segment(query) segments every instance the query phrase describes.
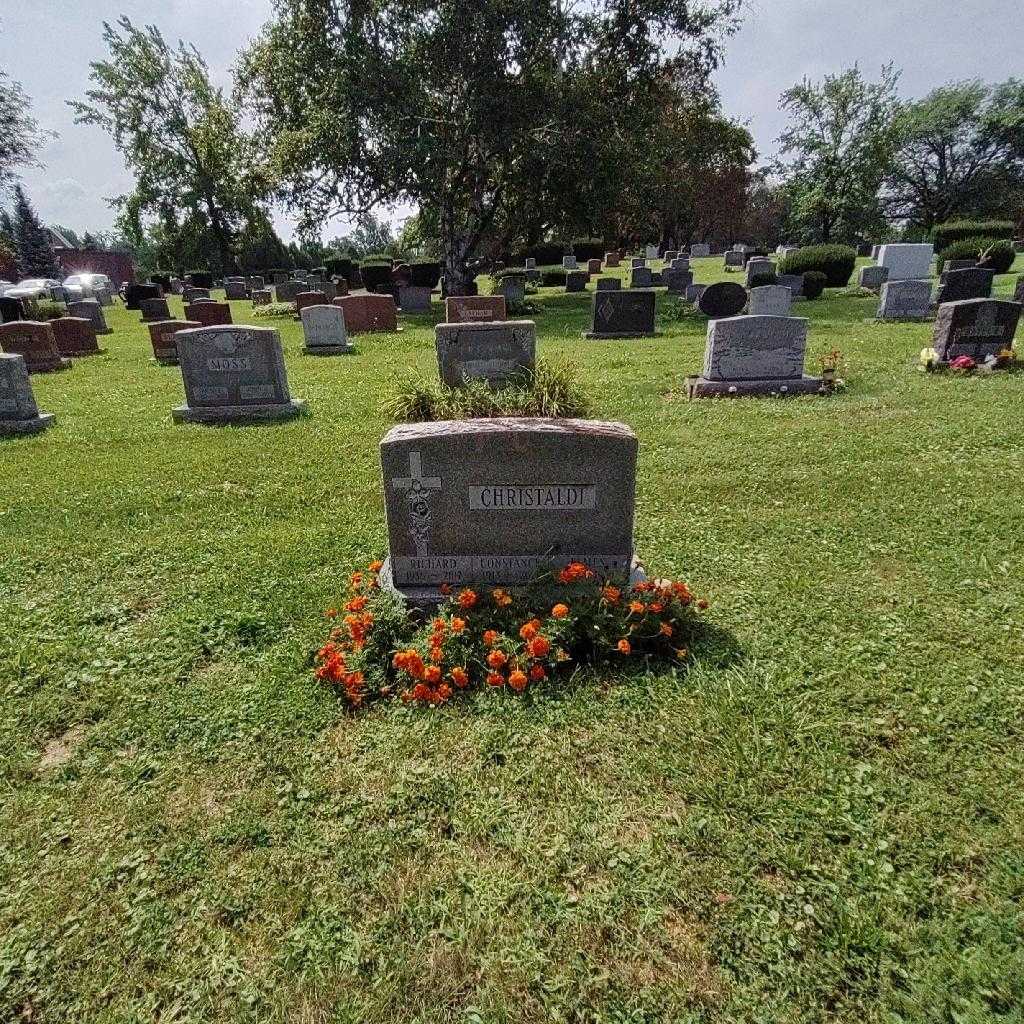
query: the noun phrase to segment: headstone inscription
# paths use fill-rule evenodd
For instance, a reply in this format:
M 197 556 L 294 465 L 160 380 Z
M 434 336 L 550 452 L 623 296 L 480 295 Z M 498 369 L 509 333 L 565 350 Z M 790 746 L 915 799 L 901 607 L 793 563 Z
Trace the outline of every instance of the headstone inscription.
M 906 280 L 920 280 L 929 278 L 934 249 L 931 244 L 903 243 L 882 245 L 877 260 L 878 264 L 889 269 L 888 282 Z
M 592 328 L 583 337 L 594 339 L 636 338 L 653 336 L 655 332 L 655 292 L 648 290 L 625 290 L 594 291 L 592 303 Z
M 686 379 L 689 398 L 713 397 L 790 396 L 824 392 L 822 379 L 805 376 L 803 372 L 808 320 L 799 317 L 750 315 L 714 320 L 708 326 L 703 375 Z
M 459 387 L 472 380 L 485 381 L 492 389 L 525 384 L 534 370 L 536 355 L 536 328 L 533 321 L 512 321 L 451 324 L 438 324 L 435 329 L 435 340 L 440 378 L 448 387 Z
M 52 329 L 48 322 L 25 321 L 17 321 L 0 325 L 0 351 L 23 356 L 27 371 L 31 373 L 53 372 L 69 368 L 73 364 L 67 359 L 62 357 L 57 349 Z
M 596 280 L 596 291 L 620 290 L 622 286 L 622 282 L 620 278 L 616 277 L 601 277 Z
M 167 301 L 163 296 L 156 298 L 147 298 L 139 300 L 139 307 L 143 323 L 153 322 L 170 319 L 170 313 Z
M 945 270 L 941 276 L 937 293 L 936 302 L 940 305 L 947 303 L 971 299 L 987 298 L 991 296 L 994 277 L 994 270 L 975 266 L 970 268 Z
M 185 389 L 186 404 L 171 411 L 175 423 L 238 424 L 285 420 L 297 416 L 305 407 L 305 402 L 291 398 L 279 334 L 272 329 L 238 325 L 222 325 L 177 331 L 176 341 Z
M 858 283 L 861 288 L 868 289 L 877 293 L 888 279 L 889 269 L 886 267 L 874 265 L 868 265 L 860 268 L 858 279 Z
M 880 291 L 880 303 L 876 318 L 880 320 L 921 320 L 929 318 L 931 303 L 931 286 L 929 281 L 904 279 L 895 281 L 889 280 L 882 284 Z
M 323 304 L 303 307 L 300 313 L 304 337 L 304 345 L 303 352 L 308 355 L 326 356 L 353 353 L 354 349 L 347 337 L 345 319 L 342 310 L 334 305 Z
M 231 307 L 226 303 L 210 301 L 196 301 L 185 306 L 185 313 L 186 319 L 198 322 L 205 326 L 228 325 L 232 324 Z
M 100 354 L 97 337 L 90 320 L 79 317 L 65 316 L 49 321 L 57 350 L 62 356 L 73 357 L 82 357 Z
M 997 356 L 1004 350 L 1012 350 L 1014 336 L 1021 316 L 1022 306 L 1017 302 L 984 298 L 977 298 L 945 303 L 939 306 L 934 327 L 932 344 L 940 362 L 947 363 L 961 356 L 967 356 L 978 362 Z
M 2 353 L 0 357 L 0 437 L 35 434 L 47 428 L 54 420 L 53 414 L 40 414 L 36 403 L 24 357 L 18 354 Z
M 750 289 L 748 307 L 750 315 L 777 316 L 789 316 L 792 300 L 792 293 L 788 287 L 781 285 L 768 285 Z
M 506 304 L 504 296 L 493 295 L 489 296 L 450 296 L 445 299 L 446 322 L 450 325 L 455 324 L 478 322 L 498 322 L 507 320 Z
M 414 604 L 435 605 L 449 587 L 523 584 L 542 572 L 578 561 L 598 572 L 627 577 L 635 564 L 633 544 L 637 438 L 625 424 L 568 419 L 503 418 L 406 424 L 393 427 L 380 444 L 390 554 L 380 577 L 382 585 L 396 590 Z
M 698 300 L 698 309 L 711 319 L 734 317 L 742 311 L 747 303 L 747 292 L 740 284 L 733 282 L 717 282 L 707 287 L 701 294 Z
M 347 333 L 351 335 L 362 333 L 392 333 L 400 330 L 397 323 L 397 310 L 394 299 L 387 295 L 372 295 L 368 294 L 343 296 L 335 299 L 333 304 L 338 306 L 343 310 Z
M 196 321 L 170 319 L 165 321 L 152 323 L 148 325 L 154 360 L 160 365 L 169 366 L 179 366 L 179 361 L 175 335 L 180 330 L 200 328 L 202 324 Z

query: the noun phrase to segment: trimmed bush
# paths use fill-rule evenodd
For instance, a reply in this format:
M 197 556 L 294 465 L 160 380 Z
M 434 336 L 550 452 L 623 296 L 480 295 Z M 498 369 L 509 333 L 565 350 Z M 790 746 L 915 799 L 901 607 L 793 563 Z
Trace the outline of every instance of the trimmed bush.
M 997 274 L 1004 274 L 1009 272 L 1014 262 L 1016 255 L 1012 242 L 1005 240 L 998 240 L 988 243 L 986 249 L 982 252 L 979 265 L 985 268 L 991 269 Z
M 821 297 L 828 282 L 827 276 L 823 272 L 817 271 L 809 271 L 803 274 L 803 282 L 801 294 L 809 300 L 815 300 Z
M 856 263 L 856 251 L 848 246 L 836 245 L 815 245 L 801 248 L 781 259 L 777 269 L 780 274 L 806 274 L 810 272 L 820 272 L 826 277 L 827 287 L 842 288 L 848 284 Z
M 750 288 L 774 285 L 778 282 L 775 272 L 769 271 L 753 275 L 750 282 Z
M 543 271 L 541 275 L 541 285 L 544 287 L 564 287 L 566 283 L 566 271 L 557 269 Z
M 993 270 L 998 274 L 1007 273 L 1013 265 L 1015 253 L 1011 242 L 983 237 L 977 237 L 959 241 L 949 246 L 938 254 L 936 261 L 937 265 L 937 273 L 941 274 L 947 262 L 955 260 L 975 259 L 979 261 L 979 265 Z
M 200 288 L 210 289 L 214 287 L 214 276 L 212 273 L 205 271 L 192 270 L 187 272 L 186 276 L 192 286 Z
M 441 264 L 436 261 L 422 261 L 408 264 L 410 282 L 411 286 L 436 288 L 439 283 L 441 274 Z
M 978 239 L 1004 240 L 1012 240 L 1016 225 L 1011 221 L 971 221 L 966 220 L 945 223 L 932 228 L 931 239 L 937 251 L 942 251 L 959 242 Z
M 564 246 L 547 243 L 543 243 L 527 248 L 522 258 L 534 258 L 538 266 L 561 264 L 564 253 Z M 516 260 L 519 261 L 520 257 L 516 255 Z
M 390 261 L 386 263 L 374 262 L 360 264 L 360 270 L 363 286 L 369 291 L 374 292 L 386 285 L 390 285 L 392 278 L 392 267 Z
M 586 262 L 591 259 L 603 259 L 605 253 L 611 250 L 603 241 L 596 239 L 586 239 L 584 240 L 574 240 L 572 244 L 572 250 L 578 262 Z

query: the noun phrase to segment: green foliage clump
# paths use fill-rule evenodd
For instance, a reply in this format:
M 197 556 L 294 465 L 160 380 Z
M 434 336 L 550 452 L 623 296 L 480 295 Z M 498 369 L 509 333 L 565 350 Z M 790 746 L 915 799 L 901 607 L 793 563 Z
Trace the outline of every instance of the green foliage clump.
M 441 264 L 436 261 L 421 261 L 408 264 L 409 279 L 411 286 L 436 288 L 440 282 L 441 270 Z
M 805 274 L 811 271 L 824 273 L 828 287 L 841 288 L 848 284 L 856 263 L 856 251 L 851 247 L 840 245 L 815 245 L 801 248 L 781 259 L 778 268 L 779 274 Z
M 294 316 L 296 308 L 294 304 L 289 303 L 277 302 L 252 307 L 251 316 L 257 320 L 280 318 L 290 318 Z
M 999 274 L 1008 272 L 1014 261 L 1016 254 L 1010 241 L 992 239 L 980 236 L 955 242 L 940 252 L 937 257 L 937 273 L 942 273 L 947 262 L 956 260 L 973 259 L 978 261 L 979 265 L 993 270 Z
M 817 271 L 809 271 L 803 274 L 803 283 L 801 293 L 807 300 L 815 300 L 820 298 L 824 291 L 828 283 L 827 277 L 823 272 Z
M 384 412 L 399 422 L 412 422 L 503 417 L 530 417 L 581 418 L 590 415 L 590 401 L 578 380 L 578 372 L 569 364 L 550 365 L 541 360 L 532 375 L 525 374 L 522 386 L 493 390 L 484 381 L 471 381 L 461 388 L 452 388 L 438 382 L 412 378 L 400 382 L 394 394 L 383 403 Z
M 1016 252 L 1011 242 L 1004 240 L 999 240 L 990 243 L 981 255 L 979 265 L 992 270 L 997 274 L 1004 274 L 1010 271 L 1016 257 Z
M 766 271 L 752 276 L 749 287 L 752 288 L 774 285 L 777 283 L 777 274 L 773 271 Z
M 374 291 L 392 281 L 392 265 L 390 260 L 386 262 L 365 262 L 360 265 L 360 273 L 363 285 L 368 291 Z
M 574 240 L 572 244 L 572 250 L 578 262 L 585 262 L 591 259 L 603 259 L 605 253 L 610 251 L 610 247 L 599 239 L 587 239 L 583 240 Z
M 566 271 L 558 269 L 544 270 L 541 275 L 541 285 L 544 287 L 564 287 L 566 283 Z
M 542 243 L 528 248 L 523 252 L 523 258 L 533 258 L 538 266 L 543 266 L 555 264 L 560 264 L 565 253 L 563 245 L 550 243 Z
M 40 321 L 46 321 L 56 319 L 67 315 L 67 307 L 62 303 L 51 301 L 40 300 L 35 302 L 32 306 L 30 311 L 26 311 L 31 318 Z
M 963 220 L 936 225 L 932 230 L 931 238 L 936 250 L 941 252 L 956 243 L 967 241 L 973 242 L 979 239 L 1008 240 L 1013 238 L 1015 227 L 1013 221 L 977 221 Z

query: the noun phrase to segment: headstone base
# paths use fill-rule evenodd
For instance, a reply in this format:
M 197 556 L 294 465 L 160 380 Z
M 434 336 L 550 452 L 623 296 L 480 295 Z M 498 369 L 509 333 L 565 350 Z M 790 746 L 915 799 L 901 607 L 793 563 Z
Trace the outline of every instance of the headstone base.
M 29 374 L 58 372 L 71 368 L 73 362 L 68 358 L 61 357 L 44 363 L 35 362 L 29 366 Z
M 618 333 L 603 333 L 588 331 L 582 333 L 582 338 L 589 339 L 600 340 L 631 339 L 654 337 L 660 337 L 662 333 L 658 331 L 644 332 Z
M 0 437 L 23 436 L 38 434 L 42 432 L 54 422 L 55 414 L 41 413 L 37 417 L 23 420 L 12 420 L 0 419 Z
M 355 354 L 355 348 L 351 345 L 320 345 L 318 346 L 302 346 L 302 352 L 304 355 L 315 356 L 331 356 Z
M 925 323 L 934 322 L 935 316 L 933 315 L 918 317 L 886 317 L 882 318 L 874 317 L 865 318 L 863 322 L 866 324 L 882 324 L 905 323 Z
M 710 380 L 703 377 L 686 377 L 687 394 L 689 399 L 721 397 L 725 398 L 748 397 L 788 397 L 812 394 L 825 394 L 829 391 L 821 378 L 805 376 L 799 379 L 725 380 Z
M 306 408 L 306 400 L 292 399 L 290 403 L 246 406 L 230 406 L 193 408 L 186 405 L 172 408 L 172 418 L 175 423 L 194 423 L 210 425 L 220 425 L 277 422 L 290 420 L 302 414 Z

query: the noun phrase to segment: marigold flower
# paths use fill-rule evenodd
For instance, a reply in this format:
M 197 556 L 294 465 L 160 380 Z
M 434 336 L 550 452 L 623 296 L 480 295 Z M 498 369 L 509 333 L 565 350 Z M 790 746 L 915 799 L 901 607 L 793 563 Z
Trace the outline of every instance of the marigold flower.
M 623 638 L 617 642 L 617 650 L 624 655 L 629 655 L 632 649 L 629 639 Z
M 512 603 L 512 597 L 507 591 L 502 588 L 496 588 L 492 593 L 493 600 L 500 607 L 506 607 Z
M 528 680 L 526 674 L 520 670 L 516 670 L 511 673 L 508 679 L 508 683 L 511 688 L 517 692 L 521 692 L 525 689 Z
M 430 660 L 436 664 L 438 664 L 443 661 L 443 649 L 439 646 L 431 646 L 430 655 Z
M 495 687 L 503 686 L 505 681 L 503 676 L 497 672 L 491 672 L 486 676 L 486 681 L 490 686 Z
M 641 601 L 634 600 L 630 602 L 629 609 L 631 613 L 638 614 L 644 613 L 645 607 Z
M 502 650 L 494 649 L 487 655 L 486 662 L 491 668 L 496 669 L 505 665 L 508 659 L 506 654 Z
M 621 591 L 618 587 L 608 584 L 603 587 L 602 592 L 602 597 L 609 603 L 614 604 L 618 602 L 621 595 Z
M 545 679 L 547 674 L 543 666 L 538 664 L 532 666 L 529 672 L 529 678 L 533 681 L 539 681 Z
M 441 701 L 445 701 L 449 699 L 453 691 L 452 691 L 451 687 L 444 683 L 443 683 L 437 688 L 437 693 L 441 700 Z
M 497 631 L 492 629 L 487 629 L 483 635 L 483 642 L 488 646 L 492 646 L 497 642 L 499 635 Z
M 347 611 L 352 612 L 358 612 L 365 608 L 368 600 L 366 596 L 360 595 L 347 602 L 345 606 Z
M 537 636 L 527 642 L 527 649 L 531 657 L 536 658 L 541 658 L 547 655 L 551 649 L 551 644 L 549 640 L 542 636 Z
M 442 677 L 441 669 L 436 665 L 429 665 L 425 671 L 425 678 L 428 683 L 432 685 L 439 683 Z
M 539 619 L 532 619 L 523 625 L 520 629 L 519 634 L 522 639 L 529 640 L 537 636 L 542 624 Z
M 376 573 L 380 571 L 383 567 L 383 562 L 380 560 L 375 560 L 369 564 L 368 568 L 370 572 Z
M 692 594 L 685 582 L 677 582 L 672 585 L 672 590 L 673 596 L 683 604 L 688 604 L 692 599 Z
M 707 600 L 702 598 L 697 601 L 697 607 L 702 610 L 706 610 L 709 606 Z
M 466 626 L 466 620 L 457 617 L 453 617 L 451 621 L 451 629 L 454 634 L 459 634 L 463 632 Z
M 585 564 L 578 562 L 572 562 L 562 569 L 558 576 L 559 582 L 564 584 L 576 582 L 582 579 L 589 579 L 593 578 L 594 574 Z
M 337 609 L 333 608 L 329 608 L 326 612 L 326 617 L 330 618 L 334 618 L 338 615 Z
M 659 602 L 653 602 L 649 607 L 649 611 L 655 614 L 660 614 L 664 609 L 664 605 Z
M 475 606 L 478 600 L 477 594 L 471 589 L 466 588 L 459 592 L 457 600 L 460 607 L 466 610 L 470 609 Z
M 464 688 L 468 685 L 469 679 L 468 672 L 462 667 L 454 667 L 450 673 L 450 677 L 458 688 Z
M 667 637 L 671 637 L 673 634 L 673 627 L 668 623 L 662 623 L 660 626 L 660 633 Z
M 363 574 L 357 571 L 352 573 L 350 579 L 350 585 L 354 588 L 358 588 L 363 583 Z
M 437 634 L 443 634 L 447 627 L 444 618 L 438 618 L 432 621 L 432 633 Z
M 559 619 L 563 619 L 567 617 L 569 613 L 569 609 L 567 605 L 563 603 L 558 603 L 552 608 L 551 613 L 552 617 Z

